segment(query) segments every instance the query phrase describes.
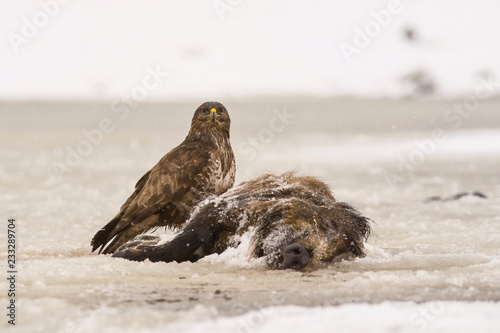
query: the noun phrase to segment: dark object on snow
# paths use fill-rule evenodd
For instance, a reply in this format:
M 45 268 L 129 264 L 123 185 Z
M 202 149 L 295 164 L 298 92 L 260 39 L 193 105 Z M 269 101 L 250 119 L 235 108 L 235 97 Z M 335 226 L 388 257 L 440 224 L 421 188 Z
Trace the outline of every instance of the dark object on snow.
M 439 196 L 435 196 L 428 198 L 424 201 L 425 203 L 434 202 L 440 202 L 455 201 L 467 196 L 471 196 L 478 197 L 483 199 L 487 199 L 488 197 L 484 194 L 482 192 L 476 191 L 471 193 L 467 192 L 463 192 L 447 197 L 443 198 Z
M 189 217 L 192 208 L 202 200 L 211 195 L 220 195 L 233 186 L 235 175 L 235 162 L 233 153 L 230 143 L 230 118 L 228 112 L 222 104 L 217 102 L 206 102 L 199 107 L 194 114 L 190 130 L 186 138 L 180 145 L 169 152 L 149 171 L 138 181 L 134 192 L 121 207 L 120 211 L 109 223 L 96 233 L 91 243 L 93 252 L 101 246 L 100 253 L 112 253 L 120 246 L 136 236 L 156 227 L 163 226 L 175 228 L 180 228 Z
M 480 197 L 480 198 L 487 199 L 488 197 L 484 194 L 482 192 L 476 191 L 472 193 L 473 196 Z
M 425 71 L 420 69 L 410 73 L 406 75 L 402 78 L 402 81 L 408 84 L 411 90 L 413 95 L 418 96 L 431 95 L 435 93 L 437 89 L 436 83 L 434 79 L 430 74 Z
M 229 247 L 237 247 L 239 236 L 246 232 L 252 232 L 250 250 L 254 257 L 266 257 L 268 265 L 274 269 L 292 269 L 299 270 L 305 267 L 314 268 L 321 262 L 328 262 L 341 255 L 364 257 L 364 242 L 370 234 L 370 220 L 346 203 L 336 202 L 327 186 L 316 178 L 295 176 L 292 172 L 280 176 L 264 175 L 242 184 L 218 197 L 214 197 L 201 203 L 195 208 L 189 221 L 172 241 L 157 246 L 158 239 L 145 241 L 141 239 L 125 244 L 116 251 L 113 256 L 138 261 L 148 259 L 152 261 L 175 262 L 189 261 L 194 262 L 203 257 L 215 253 L 221 253 Z
M 404 29 L 404 38 L 409 41 L 411 42 L 415 42 L 417 38 L 417 35 L 415 29 L 411 28 L 412 27 L 408 27 Z

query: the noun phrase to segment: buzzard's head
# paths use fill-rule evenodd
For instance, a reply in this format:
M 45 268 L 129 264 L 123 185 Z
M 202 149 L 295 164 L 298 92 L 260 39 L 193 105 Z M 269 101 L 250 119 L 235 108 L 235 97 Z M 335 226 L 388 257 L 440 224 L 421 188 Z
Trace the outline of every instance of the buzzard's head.
M 212 130 L 216 130 L 217 132 L 221 132 L 229 135 L 230 125 L 230 118 L 228 113 L 226 109 L 222 104 L 218 102 L 211 102 L 206 102 L 199 106 L 195 112 L 192 122 L 191 131 L 196 130 L 194 131 L 204 132 Z

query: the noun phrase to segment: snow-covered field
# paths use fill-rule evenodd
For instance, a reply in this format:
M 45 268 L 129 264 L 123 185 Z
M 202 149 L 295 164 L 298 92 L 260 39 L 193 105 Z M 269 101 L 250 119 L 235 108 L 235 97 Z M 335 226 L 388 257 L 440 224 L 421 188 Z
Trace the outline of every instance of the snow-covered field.
M 248 260 L 242 248 L 206 258 L 197 263 L 135 263 L 90 253 L 90 237 L 114 215 L 142 174 L 185 137 L 194 110 L 201 102 L 142 104 L 126 116 L 113 112 L 112 102 L 3 102 L 0 106 L 0 198 L 3 223 L 0 242 L 6 248 L 7 218 L 16 218 L 18 243 L 17 324 L 12 332 L 135 332 L 168 331 L 219 332 L 331 331 L 418 332 L 436 331 L 491 332 L 500 327 L 500 119 L 498 99 L 480 100 L 477 108 L 465 117 L 447 111 L 462 100 L 436 101 L 286 98 L 258 98 L 251 100 L 222 100 L 232 116 L 232 141 L 238 164 L 237 182 L 264 172 L 281 172 L 295 168 L 300 173 L 318 176 L 330 185 L 338 200 L 350 203 L 376 222 L 367 244 L 367 258 L 337 262 L 313 272 L 269 271 L 260 261 Z M 469 196 L 457 201 L 423 203 L 431 196 L 447 197 L 464 191 L 485 193 L 488 199 Z M 0 308 L 7 307 L 7 279 L 0 279 Z M 6 263 L 6 251 L 0 251 L 0 262 Z M 3 313 L 0 328 L 9 327 Z
M 0 328 L 18 332 L 257 332 L 295 331 L 328 332 L 425 332 L 429 331 L 490 332 L 500 327 L 500 99 L 499 1 L 493 0 L 355 0 L 351 1 L 219 0 L 210 1 L 56 0 L 24 1 L 8 0 L 0 2 L 0 217 L 0 248 L 7 248 L 7 219 L 15 218 L 17 242 L 16 327 L 7 324 L 8 280 L 0 277 Z M 223 101 L 233 118 L 232 141 L 238 164 L 237 182 L 263 173 L 291 171 L 318 176 L 330 185 L 337 198 L 353 205 L 376 222 L 368 242 L 366 258 L 333 263 L 313 272 L 270 271 L 258 260 L 248 260 L 244 246 L 191 264 L 134 263 L 90 253 L 90 239 L 116 212 L 132 190 L 137 180 L 186 135 L 194 109 L 206 99 Z M 461 192 L 483 192 L 488 198 L 468 196 L 456 201 L 424 201 L 435 196 L 446 198 Z M 1 250 L 0 260 L 7 276 L 7 251 Z

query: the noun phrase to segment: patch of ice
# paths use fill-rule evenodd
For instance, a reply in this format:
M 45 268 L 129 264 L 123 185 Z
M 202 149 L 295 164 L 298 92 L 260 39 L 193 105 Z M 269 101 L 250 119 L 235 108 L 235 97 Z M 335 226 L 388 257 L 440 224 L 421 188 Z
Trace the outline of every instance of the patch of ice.
M 389 256 L 383 249 L 377 246 L 369 244 L 370 243 L 364 243 L 364 249 L 366 254 L 372 257 L 379 257 L 388 258 Z
M 212 264 L 225 264 L 242 268 L 252 268 L 263 267 L 267 264 L 265 258 L 256 258 L 252 257 L 252 246 L 251 241 L 255 232 L 254 228 L 251 228 L 240 236 L 234 236 L 233 242 L 239 244 L 235 247 L 230 247 L 220 254 L 213 254 L 200 259 L 201 262 L 208 262 Z

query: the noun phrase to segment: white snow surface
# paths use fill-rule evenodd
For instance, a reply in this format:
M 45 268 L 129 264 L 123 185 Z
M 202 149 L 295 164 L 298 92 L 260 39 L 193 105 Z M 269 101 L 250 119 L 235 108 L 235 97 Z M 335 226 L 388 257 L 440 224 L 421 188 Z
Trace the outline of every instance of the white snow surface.
M 349 304 L 336 307 L 326 307 L 305 309 L 297 306 L 266 308 L 233 318 L 224 318 L 203 322 L 193 326 L 181 325 L 173 325 L 172 328 L 181 330 L 186 328 L 193 332 L 234 332 L 236 327 L 236 332 L 295 332 L 299 326 L 308 332 L 318 333 L 327 332 L 359 332 L 367 330 L 367 323 L 374 323 L 369 327 L 370 332 L 422 332 L 426 331 L 447 332 L 470 332 L 472 327 L 478 332 L 487 332 L 496 328 L 500 325 L 500 321 L 497 304 L 480 302 L 463 304 L 448 302 L 431 302 L 423 304 L 391 303 L 387 302 L 375 305 L 364 304 L 356 305 Z
M 169 74 L 157 85 L 151 80 L 145 99 L 175 100 L 188 98 L 215 99 L 261 95 L 291 94 L 333 96 L 343 95 L 400 97 L 414 94 L 415 88 L 407 79 L 423 72 L 422 81 L 432 81 L 435 96 L 454 96 L 471 93 L 487 78 L 497 82 L 500 77 L 500 43 L 496 42 L 500 24 L 498 17 L 500 3 L 495 0 L 418 0 L 295 1 L 275 0 L 231 1 L 225 0 L 159 1 L 108 0 L 104 5 L 100 0 L 71 1 L 58 5 L 59 0 L 24 1 L 7 0 L 0 2 L 0 98 L 40 98 L 119 99 L 132 94 L 136 86 L 143 86 L 149 67 Z M 341 48 L 346 43 L 357 49 L 348 62 Z M 223 15 L 215 7 L 222 2 L 226 6 Z M 404 38 L 406 31 L 413 31 L 413 41 Z M 395 5 L 396 11 L 387 18 L 388 9 Z M 359 30 L 369 35 L 359 42 Z M 374 18 L 380 17 L 386 15 L 381 25 Z M 44 9 L 46 3 L 52 3 L 52 9 Z
M 441 116 L 444 110 L 458 101 L 431 101 L 421 102 L 374 100 L 302 100 L 275 99 L 264 102 L 224 102 L 232 117 L 232 142 L 238 164 L 237 183 L 268 171 L 277 173 L 295 169 L 298 173 L 317 176 L 330 185 L 336 199 L 349 203 L 374 220 L 372 233 L 366 245 L 367 257 L 330 263 L 318 270 L 299 272 L 269 270 L 262 260 L 249 258 L 247 249 L 250 234 L 245 234 L 239 247 L 194 263 L 138 263 L 90 253 L 90 241 L 95 232 L 112 218 L 133 189 L 135 182 L 169 150 L 181 142 L 187 132 L 192 111 L 200 103 L 144 105 L 125 120 L 114 119 L 107 103 L 65 105 L 37 103 L 3 104 L 0 113 L 0 201 L 3 221 L 15 217 L 18 243 L 17 327 L 10 327 L 2 314 L 1 329 L 16 332 L 155 332 L 165 331 L 208 332 L 332 332 L 448 332 L 492 332 L 499 328 L 500 294 L 500 166 L 498 100 L 483 101 L 478 109 L 455 130 Z M 59 181 L 52 167 L 54 162 L 64 163 L 68 147 L 76 149 L 102 117 L 110 117 L 116 127 Z M 274 108 L 284 107 L 296 117 L 270 140 L 259 142 L 262 146 L 253 159 L 246 145 L 251 137 L 257 138 L 270 125 Z M 447 139 L 414 163 L 412 172 L 405 170 L 398 174 L 402 158 L 408 160 L 436 127 L 447 129 Z M 467 197 L 458 201 L 423 203 L 430 196 L 448 196 L 464 191 L 481 191 L 489 198 Z M 0 306 L 5 309 L 7 302 L 7 279 L 0 280 Z M 5 227 L 1 227 L 0 244 L 6 244 Z M 159 229 L 155 234 L 166 240 L 171 235 Z M 7 261 L 6 251 L 0 251 L 0 263 Z M 392 182 L 386 173 L 400 176 Z

